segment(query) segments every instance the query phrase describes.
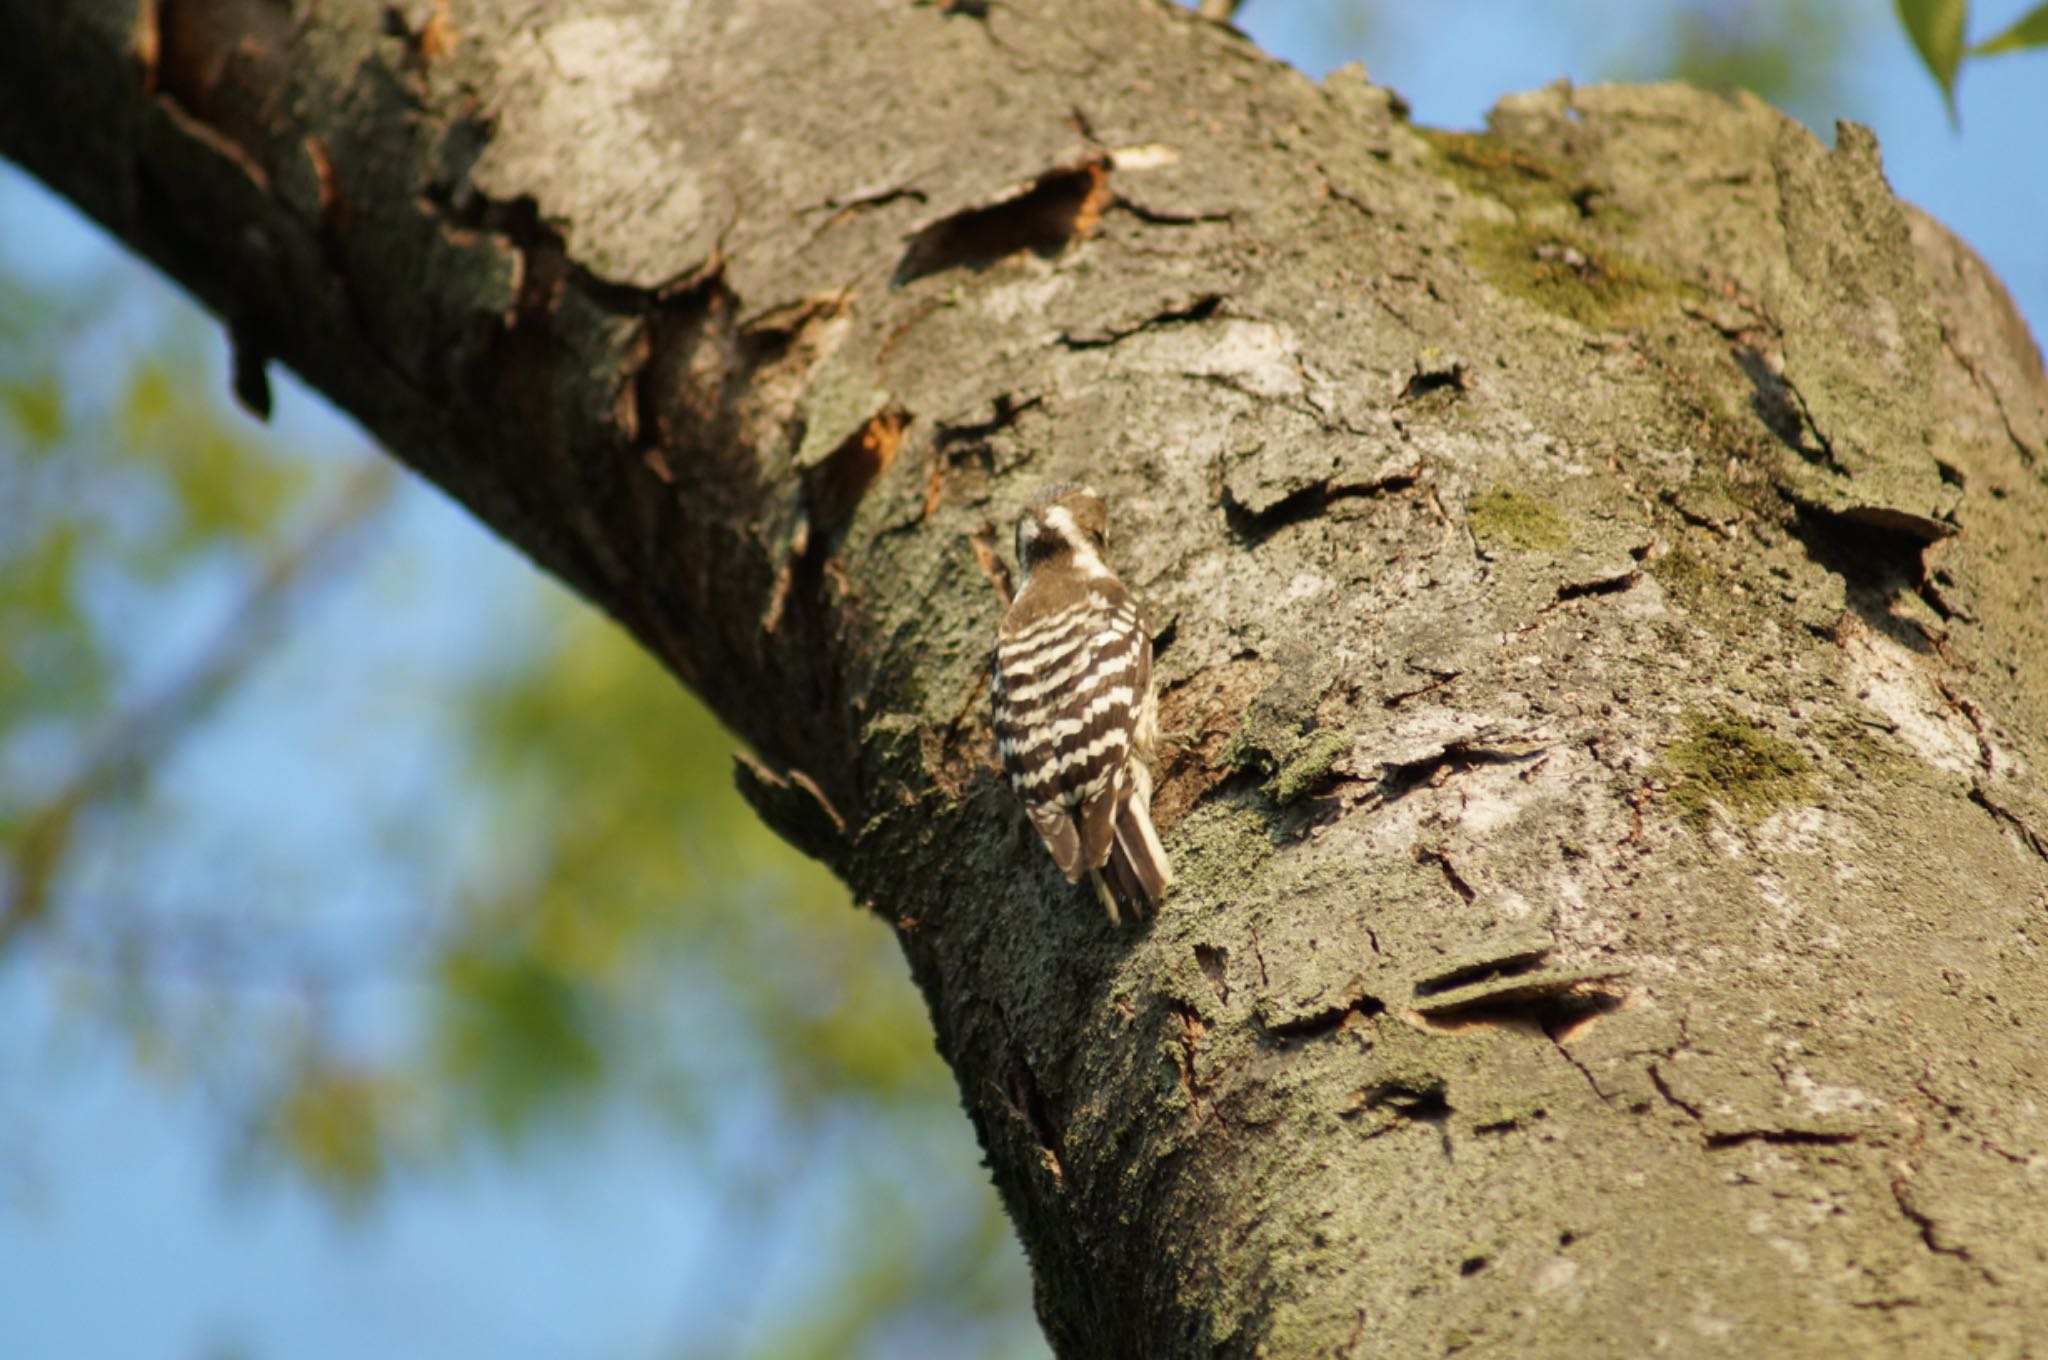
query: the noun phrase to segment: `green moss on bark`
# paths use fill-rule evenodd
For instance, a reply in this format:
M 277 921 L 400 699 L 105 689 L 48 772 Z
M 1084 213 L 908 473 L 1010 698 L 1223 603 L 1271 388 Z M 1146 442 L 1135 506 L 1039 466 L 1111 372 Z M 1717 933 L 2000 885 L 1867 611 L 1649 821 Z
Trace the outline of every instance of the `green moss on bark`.
M 1570 525 L 1549 503 L 1535 497 L 1502 488 L 1482 494 L 1472 502 L 1468 514 L 1470 527 L 1477 538 L 1491 545 L 1508 545 L 1530 551 L 1555 552 L 1567 546 L 1572 538 Z
M 1569 208 L 1577 184 L 1566 168 L 1549 159 L 1509 145 L 1496 137 L 1483 133 L 1421 129 L 1422 138 L 1436 151 L 1438 158 L 1431 167 L 1470 193 L 1489 196 L 1515 209 Z
M 1634 323 L 1650 315 L 1658 305 L 1694 291 L 1654 266 L 1582 233 L 1536 221 L 1472 221 L 1459 235 L 1469 260 L 1493 286 L 1590 329 L 1607 329 Z
M 1665 752 L 1661 767 L 1674 782 L 1668 797 L 1689 823 L 1704 825 L 1716 804 L 1743 823 L 1752 823 L 1787 804 L 1812 800 L 1816 793 L 1810 764 L 1797 747 L 1744 720 L 1722 716 L 1697 715 L 1690 721 L 1688 735 Z

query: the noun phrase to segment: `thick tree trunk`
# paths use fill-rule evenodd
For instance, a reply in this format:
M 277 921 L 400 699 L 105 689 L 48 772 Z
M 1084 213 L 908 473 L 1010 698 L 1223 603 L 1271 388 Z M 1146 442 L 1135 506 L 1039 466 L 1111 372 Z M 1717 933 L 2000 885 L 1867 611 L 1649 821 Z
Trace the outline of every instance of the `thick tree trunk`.
M 1354 71 L 1315 85 L 1184 10 L 1138 0 L 367 3 L 351 0 L 11 0 L 0 12 L 0 143 L 230 320 L 254 400 L 265 355 L 289 363 L 500 532 L 620 619 L 757 748 L 741 780 L 768 819 L 838 869 L 898 932 L 1038 1276 L 1042 1319 L 1063 1355 L 2022 1354 L 2048 1334 L 2048 981 L 2047 386 L 2026 330 L 1974 255 L 1887 190 L 1870 137 L 1845 126 L 1834 152 L 1757 102 L 1670 88 L 1553 89 L 1504 102 L 1486 136 L 1428 133 Z M 993 774 L 983 678 L 1011 512 L 1038 483 L 1078 476 L 1110 495 L 1113 556 L 1154 614 L 1172 750 L 1156 809 L 1182 878 L 1156 922 L 1120 933 L 1059 877 Z

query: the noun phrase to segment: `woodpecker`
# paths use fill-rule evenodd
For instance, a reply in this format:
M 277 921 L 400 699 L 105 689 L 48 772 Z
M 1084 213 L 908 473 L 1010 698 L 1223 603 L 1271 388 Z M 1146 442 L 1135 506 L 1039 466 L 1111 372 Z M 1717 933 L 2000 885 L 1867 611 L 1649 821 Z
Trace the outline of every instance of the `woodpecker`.
M 1103 561 L 1107 529 L 1105 502 L 1089 487 L 1064 482 L 1045 488 L 1029 502 L 1016 524 L 1016 553 L 1023 580 L 998 629 L 993 671 L 994 728 L 1008 781 L 1070 884 L 1087 874 L 1112 923 L 1155 909 L 1173 878 L 1169 861 L 1152 824 L 1150 767 L 1157 731 L 1151 640 L 1137 603 Z

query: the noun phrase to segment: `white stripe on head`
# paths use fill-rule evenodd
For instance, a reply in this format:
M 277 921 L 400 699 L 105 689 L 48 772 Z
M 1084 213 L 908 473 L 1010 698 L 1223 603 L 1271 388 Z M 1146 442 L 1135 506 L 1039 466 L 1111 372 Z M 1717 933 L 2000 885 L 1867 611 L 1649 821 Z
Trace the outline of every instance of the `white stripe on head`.
M 1071 549 L 1076 569 L 1089 578 L 1098 579 L 1111 578 L 1113 574 L 1108 570 L 1074 520 L 1070 511 L 1064 506 L 1056 504 L 1046 510 L 1044 517 L 1046 522 Z

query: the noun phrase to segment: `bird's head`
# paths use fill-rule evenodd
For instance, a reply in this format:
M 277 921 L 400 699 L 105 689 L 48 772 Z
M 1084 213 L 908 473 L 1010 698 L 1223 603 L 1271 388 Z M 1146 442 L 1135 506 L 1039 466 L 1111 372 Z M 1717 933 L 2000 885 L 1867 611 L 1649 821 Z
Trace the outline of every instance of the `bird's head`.
M 1101 556 L 1106 546 L 1107 523 L 1105 502 L 1098 492 L 1086 486 L 1064 482 L 1045 487 L 1026 506 L 1016 525 L 1016 548 L 1019 565 L 1026 578 L 1037 567 L 1064 561 L 1090 575 L 1107 574 Z

